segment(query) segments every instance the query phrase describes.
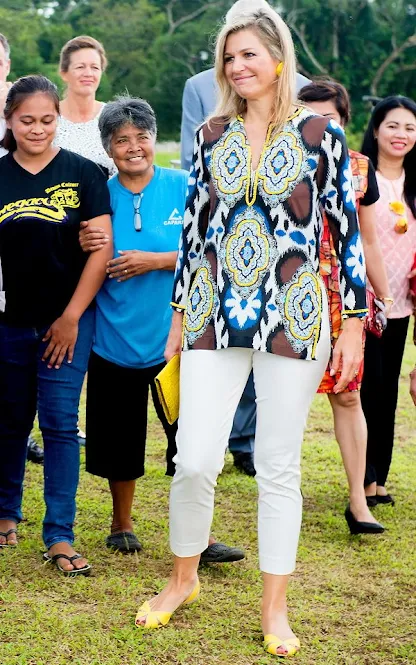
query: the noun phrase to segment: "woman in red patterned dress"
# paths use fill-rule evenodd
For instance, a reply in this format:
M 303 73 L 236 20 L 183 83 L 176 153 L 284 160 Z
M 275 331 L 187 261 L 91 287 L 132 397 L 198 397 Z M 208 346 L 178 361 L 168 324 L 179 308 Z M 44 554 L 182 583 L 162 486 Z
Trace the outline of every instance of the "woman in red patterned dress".
M 360 390 L 363 373 L 363 362 L 357 375 L 342 392 L 334 392 L 338 376 L 332 375 L 329 365 L 317 392 L 327 394 L 333 411 L 335 432 L 340 448 L 349 485 L 349 505 L 344 514 L 352 533 L 380 533 L 384 529 L 373 517 L 367 505 L 364 487 L 366 459 L 367 428 L 361 405 Z M 378 300 L 386 304 L 390 303 L 388 282 L 374 221 L 374 205 L 379 197 L 377 182 L 373 166 L 366 156 L 351 150 L 350 155 L 357 209 L 358 210 L 368 278 L 374 288 Z M 350 101 L 346 89 L 339 83 L 332 81 L 316 81 L 303 88 L 298 98 L 321 115 L 331 118 L 343 127 L 348 123 L 350 116 Z M 326 286 L 329 300 L 332 340 L 334 346 L 342 328 L 342 310 L 338 276 L 338 263 L 330 227 L 325 218 L 320 254 L 320 270 Z M 356 271 L 365 270 L 364 266 L 357 263 Z

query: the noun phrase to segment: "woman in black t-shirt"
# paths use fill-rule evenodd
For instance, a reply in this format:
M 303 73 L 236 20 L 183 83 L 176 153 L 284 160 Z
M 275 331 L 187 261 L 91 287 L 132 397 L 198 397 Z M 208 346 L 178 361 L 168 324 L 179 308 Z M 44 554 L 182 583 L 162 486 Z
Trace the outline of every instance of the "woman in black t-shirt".
M 92 342 L 94 312 L 90 306 L 105 277 L 106 262 L 112 257 L 112 242 L 101 251 L 86 256 L 80 248 L 78 237 L 81 220 L 90 220 L 102 226 L 111 237 L 110 202 L 105 178 L 98 167 L 88 160 L 70 152 L 53 146 L 59 110 L 59 100 L 56 86 L 42 76 L 28 76 L 18 80 L 9 91 L 5 108 L 7 131 L 1 145 L 10 152 L 0 160 L 0 460 L 0 547 L 16 545 L 16 526 L 21 519 L 21 498 L 26 456 L 26 444 L 37 409 L 45 447 L 45 494 L 46 512 L 42 534 L 46 547 L 45 560 L 54 562 L 66 575 L 89 574 L 91 566 L 72 548 L 76 493 L 79 470 L 79 447 L 77 439 L 77 416 L 79 399 Z

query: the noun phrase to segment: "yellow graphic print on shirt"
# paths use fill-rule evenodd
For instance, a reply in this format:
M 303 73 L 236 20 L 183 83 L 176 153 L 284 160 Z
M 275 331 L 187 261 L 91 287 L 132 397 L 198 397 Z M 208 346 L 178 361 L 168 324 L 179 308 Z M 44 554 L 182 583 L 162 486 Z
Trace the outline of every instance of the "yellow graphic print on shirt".
M 4 222 L 17 221 L 24 218 L 29 218 L 57 223 L 61 223 L 67 220 L 66 208 L 79 208 L 80 204 L 80 200 L 77 191 L 79 183 L 67 183 L 65 182 L 46 189 L 44 194 L 50 194 L 50 196 L 42 197 L 34 197 L 11 202 L 3 206 L 0 210 L 0 224 Z

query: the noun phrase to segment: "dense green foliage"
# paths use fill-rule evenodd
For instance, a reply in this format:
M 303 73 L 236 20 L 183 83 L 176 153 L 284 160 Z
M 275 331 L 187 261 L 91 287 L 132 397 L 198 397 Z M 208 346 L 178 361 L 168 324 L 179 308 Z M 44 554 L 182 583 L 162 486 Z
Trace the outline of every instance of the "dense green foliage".
M 60 48 L 69 38 L 78 34 L 90 34 L 104 42 L 110 63 L 102 83 L 100 95 L 103 100 L 126 90 L 149 99 L 157 113 L 161 138 L 177 138 L 179 131 L 182 89 L 186 78 L 211 65 L 213 42 L 217 26 L 234 0 L 2 0 L 0 10 L 0 31 L 7 35 L 12 45 L 12 78 L 31 72 L 42 72 L 59 82 L 58 63 Z M 409 0 L 282 0 L 274 3 L 291 27 L 296 44 L 300 71 L 309 76 L 330 75 L 344 83 L 350 91 L 354 105 L 353 131 L 360 132 L 369 108 L 362 100 L 363 95 L 384 95 L 398 93 L 416 97 L 416 4 Z

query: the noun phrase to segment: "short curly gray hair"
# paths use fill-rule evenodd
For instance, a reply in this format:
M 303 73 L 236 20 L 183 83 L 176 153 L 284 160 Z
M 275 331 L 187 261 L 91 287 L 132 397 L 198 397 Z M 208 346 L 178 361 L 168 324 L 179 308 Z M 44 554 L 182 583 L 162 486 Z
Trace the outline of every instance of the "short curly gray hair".
M 105 150 L 109 154 L 112 138 L 115 132 L 126 124 L 132 125 L 140 129 L 148 131 L 152 136 L 156 137 L 157 133 L 157 127 L 155 114 L 152 108 L 147 101 L 139 98 L 133 98 L 126 95 L 116 97 L 114 101 L 110 102 L 105 105 L 99 118 L 99 128 L 101 136 L 101 140 Z

